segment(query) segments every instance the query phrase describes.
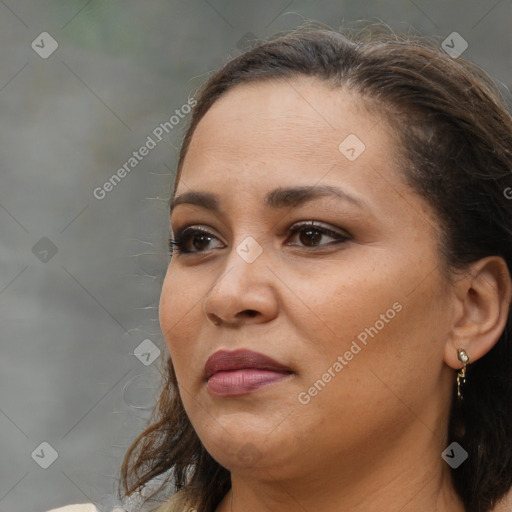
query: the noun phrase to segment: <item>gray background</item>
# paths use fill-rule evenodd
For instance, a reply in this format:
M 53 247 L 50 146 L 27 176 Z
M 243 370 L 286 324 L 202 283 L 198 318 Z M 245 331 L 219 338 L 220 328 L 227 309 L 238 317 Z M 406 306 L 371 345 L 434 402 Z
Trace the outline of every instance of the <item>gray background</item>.
M 259 38 L 296 26 L 306 20 L 317 20 L 335 28 L 355 20 L 384 21 L 397 32 L 410 32 L 439 36 L 440 41 L 456 30 L 469 44 L 463 56 L 482 66 L 507 90 L 511 84 L 511 1 L 308 1 L 151 0 L 0 0 L 0 261 L 0 512 L 38 512 L 69 503 L 92 501 L 105 505 L 113 494 L 124 450 L 146 423 L 158 393 L 159 368 L 166 352 L 156 318 L 160 288 L 167 263 L 168 205 L 177 150 L 186 122 L 182 121 L 101 201 L 92 192 L 110 178 L 146 140 L 156 127 L 184 105 L 207 75 L 244 47 L 246 38 Z M 38 35 L 46 31 L 58 42 L 57 50 L 44 59 L 31 46 L 32 42 L 50 48 Z M 50 461 L 52 452 L 43 442 L 49 443 L 58 456 L 46 470 L 40 466 Z M 151 357 L 138 345 L 150 339 Z

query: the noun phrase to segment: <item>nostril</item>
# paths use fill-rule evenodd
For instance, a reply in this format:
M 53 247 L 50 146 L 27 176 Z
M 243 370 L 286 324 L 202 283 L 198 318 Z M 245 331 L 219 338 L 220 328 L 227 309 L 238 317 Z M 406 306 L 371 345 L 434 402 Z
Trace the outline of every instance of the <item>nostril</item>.
M 220 325 L 222 321 L 218 315 L 212 313 L 207 315 L 211 322 L 215 325 Z
M 255 316 L 259 313 L 257 311 L 253 310 L 246 310 L 246 312 L 244 312 L 248 315 L 246 316 L 253 317 Z

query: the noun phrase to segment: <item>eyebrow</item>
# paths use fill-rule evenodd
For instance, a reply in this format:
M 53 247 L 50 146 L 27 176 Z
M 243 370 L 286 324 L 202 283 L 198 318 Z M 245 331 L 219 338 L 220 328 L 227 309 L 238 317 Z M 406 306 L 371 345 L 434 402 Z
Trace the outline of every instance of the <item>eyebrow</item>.
M 329 196 L 335 196 L 341 199 L 349 202 L 360 208 L 367 208 L 366 203 L 361 199 L 349 194 L 340 188 L 328 185 L 321 186 L 301 186 L 285 188 L 281 187 L 267 193 L 265 197 L 265 204 L 269 207 L 276 209 L 290 207 L 297 207 L 319 198 Z M 170 215 L 179 204 L 189 204 L 196 205 L 214 212 L 220 213 L 220 204 L 218 196 L 209 192 L 197 191 L 190 191 L 175 197 L 171 202 Z

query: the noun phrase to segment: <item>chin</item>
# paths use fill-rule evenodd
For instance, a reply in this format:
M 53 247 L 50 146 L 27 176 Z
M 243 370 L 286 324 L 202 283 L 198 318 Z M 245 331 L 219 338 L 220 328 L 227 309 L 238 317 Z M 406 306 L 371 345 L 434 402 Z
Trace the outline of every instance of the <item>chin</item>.
M 248 423 L 250 418 L 246 417 L 244 422 L 229 421 L 223 421 L 221 425 L 210 418 L 211 421 L 206 424 L 202 422 L 203 427 L 196 431 L 207 451 L 218 463 L 229 470 L 242 474 L 252 474 L 256 471 L 262 471 L 267 477 L 270 470 L 274 475 L 277 467 L 284 470 L 287 464 L 286 453 L 290 453 L 290 459 L 300 457 L 300 453 L 296 453 L 297 445 L 292 442 L 292 436 L 287 436 L 283 440 L 283 432 L 276 432 L 275 427 L 279 422 L 270 423 L 261 421 L 260 426 Z

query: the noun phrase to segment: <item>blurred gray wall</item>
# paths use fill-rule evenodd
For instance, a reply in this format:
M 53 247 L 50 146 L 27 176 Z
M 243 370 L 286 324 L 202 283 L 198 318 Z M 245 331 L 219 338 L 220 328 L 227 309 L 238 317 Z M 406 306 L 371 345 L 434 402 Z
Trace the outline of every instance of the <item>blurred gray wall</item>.
M 105 504 L 114 491 L 124 450 L 146 423 L 156 398 L 160 366 L 166 350 L 158 327 L 157 310 L 160 288 L 167 263 L 168 203 L 178 145 L 186 122 L 180 119 L 158 142 L 152 133 L 182 107 L 207 75 L 246 46 L 247 40 L 294 27 L 306 20 L 317 20 L 335 28 L 359 19 L 384 21 L 397 32 L 411 32 L 444 37 L 456 31 L 469 43 L 463 56 L 485 68 L 506 90 L 511 84 L 511 0 L 403 1 L 340 1 L 128 0 L 0 0 L 0 346 L 0 512 L 39 512 L 66 503 L 93 501 Z M 157 142 L 135 166 L 132 153 L 147 143 L 149 135 Z M 126 171 L 115 187 L 103 186 L 124 164 Z

